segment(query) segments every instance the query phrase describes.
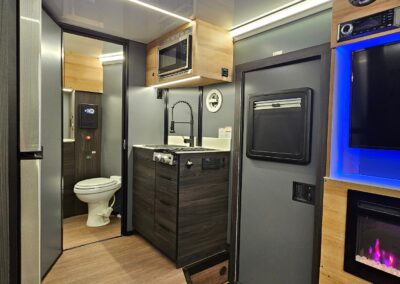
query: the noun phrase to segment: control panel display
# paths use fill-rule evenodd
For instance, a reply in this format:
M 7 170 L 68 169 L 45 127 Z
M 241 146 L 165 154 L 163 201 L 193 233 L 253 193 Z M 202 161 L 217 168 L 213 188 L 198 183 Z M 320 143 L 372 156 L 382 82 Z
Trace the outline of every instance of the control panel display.
M 79 127 L 82 129 L 97 129 L 98 125 L 98 105 L 92 104 L 79 104 L 78 109 L 79 107 Z
M 348 40 L 372 34 L 386 31 L 392 29 L 400 27 L 400 7 L 398 8 L 392 9 L 382 12 L 366 17 L 358 19 L 345 23 L 339 24 L 338 31 L 338 40 L 339 42 Z

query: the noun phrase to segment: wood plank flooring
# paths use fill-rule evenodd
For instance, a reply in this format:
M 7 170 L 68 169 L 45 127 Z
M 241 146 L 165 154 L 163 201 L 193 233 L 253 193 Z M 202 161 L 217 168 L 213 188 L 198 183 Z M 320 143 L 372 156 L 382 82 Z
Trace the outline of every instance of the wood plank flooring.
M 83 246 L 62 252 L 63 254 L 43 281 L 44 284 L 87 284 L 118 283 L 141 284 L 185 284 L 186 282 L 182 269 L 176 269 L 172 262 L 138 235 L 116 238 Z
M 110 217 L 110 224 L 105 226 L 92 228 L 86 226 L 87 215 L 80 215 L 71 217 L 64 219 L 63 230 L 63 246 L 64 250 L 108 239 L 115 237 L 121 236 L 121 219 L 113 216 Z

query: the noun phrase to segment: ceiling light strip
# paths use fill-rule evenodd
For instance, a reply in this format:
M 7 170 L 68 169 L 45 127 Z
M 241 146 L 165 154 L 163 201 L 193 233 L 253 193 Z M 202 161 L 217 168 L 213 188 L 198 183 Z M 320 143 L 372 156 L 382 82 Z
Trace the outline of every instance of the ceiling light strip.
M 159 12 L 176 18 L 186 22 L 192 22 L 192 20 L 190 19 L 179 15 L 168 11 L 157 7 L 137 0 L 127 0 L 131 2 L 142 6 L 153 10 Z
M 120 61 L 124 60 L 124 57 L 123 52 L 114 52 L 116 53 L 111 53 L 103 54 L 98 57 L 99 59 L 102 63 L 116 61 Z
M 273 13 L 254 21 L 231 30 L 231 34 L 233 37 L 237 37 L 255 30 L 263 28 L 276 23 L 280 21 L 286 21 L 292 17 L 297 15 L 311 10 L 327 4 L 331 4 L 331 0 L 307 0 L 299 3 Z
M 276 13 L 283 10 L 300 3 L 305 1 L 307 0 L 296 0 L 291 2 L 277 8 L 260 15 L 252 19 L 248 20 L 244 22 L 234 26 L 230 29 L 231 31 L 238 28 L 256 21 L 268 16 Z
M 151 86 L 154 88 L 160 88 L 175 85 L 177 85 L 181 83 L 197 80 L 201 78 L 201 76 L 195 76 L 191 77 L 174 81 L 170 82 L 163 83 Z

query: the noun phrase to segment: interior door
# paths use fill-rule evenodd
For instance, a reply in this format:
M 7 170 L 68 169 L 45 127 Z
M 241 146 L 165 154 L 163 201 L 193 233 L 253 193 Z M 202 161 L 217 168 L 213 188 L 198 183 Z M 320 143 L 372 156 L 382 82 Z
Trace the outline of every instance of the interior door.
M 42 11 L 42 51 L 41 55 L 42 85 L 41 118 L 42 116 L 42 142 L 44 153 L 42 162 L 41 181 L 41 276 L 44 276 L 62 252 L 62 194 L 61 190 L 62 170 L 62 127 L 61 114 L 62 106 L 61 73 L 61 56 L 62 54 L 61 29 L 46 13 Z
M 293 181 L 315 185 L 319 183 L 318 176 L 322 152 L 320 147 L 323 135 L 321 128 L 321 121 L 320 112 L 327 100 L 321 100 L 321 62 L 319 59 L 275 67 L 246 73 L 244 80 L 244 128 L 243 137 L 247 136 L 247 114 L 250 94 L 268 94 L 283 90 L 303 88 L 311 88 L 313 92 L 312 115 L 311 162 L 306 165 L 302 165 L 250 159 L 243 152 L 242 176 L 239 269 L 239 281 L 244 284 L 263 283 L 308 284 L 312 282 L 312 268 L 314 217 L 314 206 L 292 200 Z M 247 149 L 245 140 L 244 145 L 243 149 Z

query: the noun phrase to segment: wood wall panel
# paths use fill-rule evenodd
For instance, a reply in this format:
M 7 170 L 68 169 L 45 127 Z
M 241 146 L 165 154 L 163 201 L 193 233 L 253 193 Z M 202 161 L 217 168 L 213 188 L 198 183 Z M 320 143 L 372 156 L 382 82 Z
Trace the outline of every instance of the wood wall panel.
M 348 43 L 355 42 L 369 38 L 373 38 L 388 34 L 395 33 L 400 31 L 400 29 L 396 29 L 381 33 L 376 34 L 361 38 L 350 40 L 340 43 L 337 42 L 338 24 L 370 15 L 393 8 L 400 6 L 400 0 L 377 0 L 373 3 L 367 6 L 361 7 L 356 7 L 350 4 L 348 0 L 334 0 L 333 4 L 332 13 L 332 26 L 331 41 L 332 47 Z
M 68 88 L 80 91 L 103 93 L 103 69 L 102 64 L 98 58 L 94 57 L 87 56 L 80 54 L 66 51 L 64 54 L 64 88 Z
M 76 173 L 75 152 L 75 142 L 64 142 L 63 145 L 63 218 L 66 218 L 87 213 L 87 205 L 78 199 L 76 195 L 73 190 L 76 182 L 75 171 Z
M 398 198 L 400 198 L 400 191 L 386 189 L 365 185 L 344 182 L 326 179 L 324 190 L 324 200 L 322 234 L 321 263 L 320 266 L 320 284 L 339 284 L 344 283 L 360 284 L 369 283 L 361 279 L 348 273 L 343 270 L 344 259 L 345 232 L 347 208 L 347 191 L 350 189 L 377 194 Z

